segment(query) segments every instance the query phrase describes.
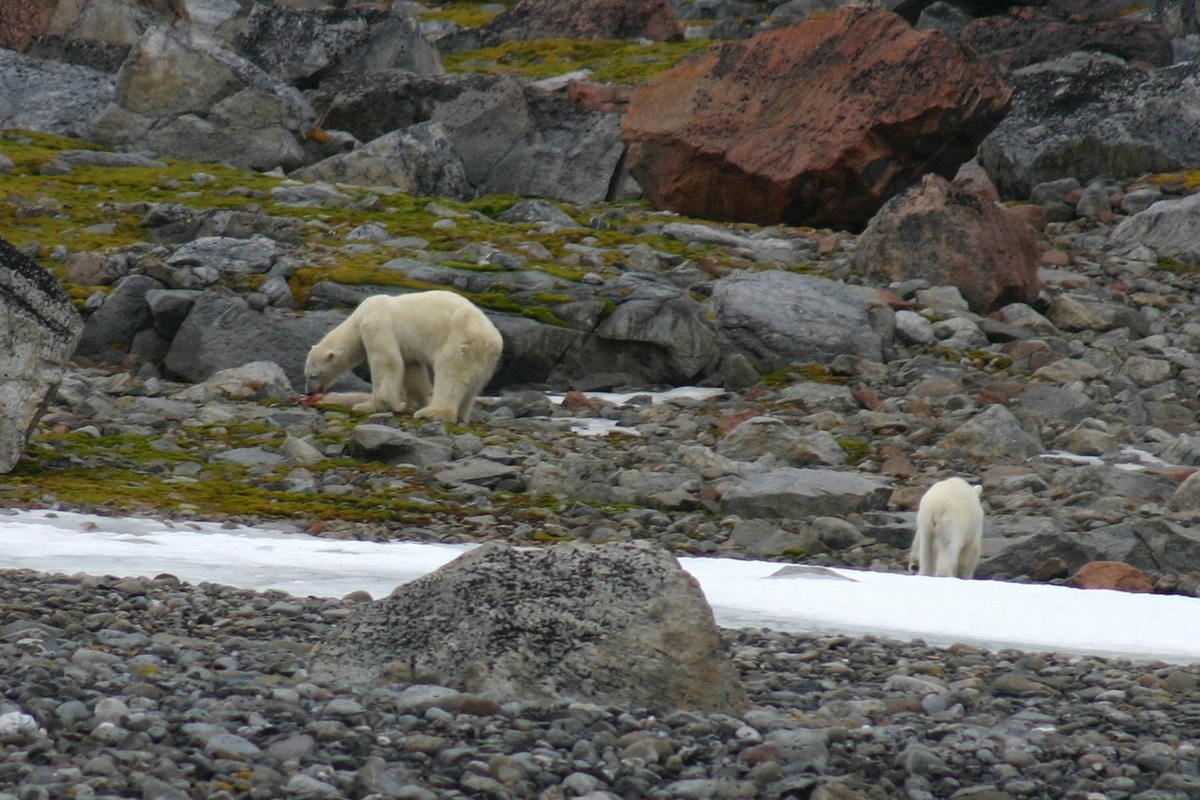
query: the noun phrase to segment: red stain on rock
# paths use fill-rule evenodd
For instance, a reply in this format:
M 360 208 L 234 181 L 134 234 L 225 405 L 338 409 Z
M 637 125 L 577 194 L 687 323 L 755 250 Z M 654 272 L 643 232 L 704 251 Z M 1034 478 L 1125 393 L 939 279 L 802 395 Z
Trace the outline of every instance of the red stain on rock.
M 573 80 L 567 84 L 567 98 L 572 103 L 592 111 L 607 113 L 612 112 L 625 113 L 634 87 L 625 85 Z
M 630 171 L 657 206 L 696 217 L 860 229 L 883 203 L 928 170 L 951 176 L 1009 109 L 1011 92 L 997 73 L 971 50 L 940 31 L 916 31 L 899 16 L 885 11 L 849 6 L 818 20 L 766 32 L 744 41 L 730 43 L 681 64 L 634 90 L 623 126 Z
M 1153 591 L 1153 585 L 1144 574 L 1132 566 L 1123 562 L 1101 561 L 1093 561 L 1085 564 L 1066 581 L 1069 585 L 1086 589 L 1108 589 L 1139 593 L 1148 593 Z
M 718 429 L 724 434 L 727 434 L 743 422 L 748 419 L 758 416 L 760 412 L 754 409 L 744 409 L 723 418 L 717 424 Z

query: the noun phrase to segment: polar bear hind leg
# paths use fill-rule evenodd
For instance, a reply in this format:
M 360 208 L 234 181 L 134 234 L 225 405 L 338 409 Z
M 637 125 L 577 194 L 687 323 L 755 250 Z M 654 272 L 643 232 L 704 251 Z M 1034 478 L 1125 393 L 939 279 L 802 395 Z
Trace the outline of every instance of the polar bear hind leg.
M 415 417 L 433 419 L 448 422 L 469 422 L 475 398 L 491 377 L 499 361 L 502 349 L 502 338 L 490 321 L 474 305 L 457 310 L 451 317 L 451 334 L 433 362 L 434 381 L 432 397 L 428 406 L 416 412 Z

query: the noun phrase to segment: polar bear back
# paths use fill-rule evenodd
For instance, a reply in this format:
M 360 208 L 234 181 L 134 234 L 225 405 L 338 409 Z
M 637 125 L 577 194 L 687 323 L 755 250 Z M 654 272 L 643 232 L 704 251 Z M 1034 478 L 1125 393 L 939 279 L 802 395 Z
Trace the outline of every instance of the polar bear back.
M 962 478 L 954 477 L 939 482 L 930 487 L 921 500 L 918 509 L 918 525 L 923 521 L 934 531 L 943 527 L 970 530 L 982 524 L 983 512 L 980 500 L 982 486 L 973 486 Z
M 980 499 L 983 487 L 971 485 L 961 478 L 954 477 L 932 485 L 922 498 L 918 507 L 916 532 L 913 544 L 913 553 L 921 575 L 972 577 L 979 560 L 982 537 L 983 511 Z
M 394 337 L 406 361 L 433 363 L 451 338 L 463 343 L 481 340 L 492 341 L 500 336 L 485 314 L 480 313 L 471 301 L 453 292 L 435 290 L 394 296 L 376 295 L 363 300 L 351 315 L 360 331 L 364 325 L 368 327 L 376 326 Z

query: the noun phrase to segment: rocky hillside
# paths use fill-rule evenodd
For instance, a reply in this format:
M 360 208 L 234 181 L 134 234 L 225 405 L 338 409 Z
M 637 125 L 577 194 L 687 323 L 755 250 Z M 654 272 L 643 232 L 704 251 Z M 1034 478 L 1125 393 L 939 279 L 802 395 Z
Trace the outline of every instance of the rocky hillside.
M 535 544 L 644 541 L 670 551 L 902 571 L 917 501 L 928 484 L 955 474 L 983 484 L 987 516 L 981 577 L 1200 595 L 1200 320 L 1200 160 L 1194 125 L 1200 110 L 1200 23 L 1194 4 L 911 2 L 841 8 L 837 0 L 522 3 L 368 6 L 315 2 L 13 0 L 0 22 L 0 236 L 0 308 L 17 349 L 0 357 L 0 505 L 227 520 L 334 538 Z M 299 796 L 943 797 L 1194 796 L 1196 672 L 1120 664 L 749 633 L 725 636 L 757 712 L 655 720 L 642 710 L 460 710 L 461 701 L 390 700 L 391 712 L 277 666 L 264 637 L 286 630 L 279 653 L 300 654 L 357 601 L 278 608 L 283 599 L 146 582 L 140 588 L 89 579 L 56 584 L 0 620 L 11 656 L 4 692 L 35 724 L 14 720 L 6 772 L 28 797 L 86 784 L 94 795 L 266 797 L 283 785 Z M 461 292 L 486 311 L 504 336 L 504 359 L 469 425 L 420 424 L 406 416 L 355 413 L 348 404 L 299 402 L 306 351 L 366 296 L 441 288 Z M 264 623 L 233 637 L 187 614 L 225 604 Z M 193 700 L 177 708 L 132 679 L 147 658 Z M 135 597 L 103 620 L 57 597 Z M 213 753 L 210 722 L 256 749 Z M 27 630 L 47 653 L 76 651 L 44 679 Z M 174 611 L 189 604 L 169 626 L 141 613 L 146 604 Z M 66 753 L 80 780 L 41 767 Z M 636 729 L 671 742 L 634 750 Z M 1043 735 L 1087 710 L 1094 723 Z M 235 694 L 284 705 L 234 709 Z M 128 625 L 147 642 L 107 641 Z M 337 388 L 363 392 L 366 371 Z M 237 652 L 254 665 L 239 684 Z

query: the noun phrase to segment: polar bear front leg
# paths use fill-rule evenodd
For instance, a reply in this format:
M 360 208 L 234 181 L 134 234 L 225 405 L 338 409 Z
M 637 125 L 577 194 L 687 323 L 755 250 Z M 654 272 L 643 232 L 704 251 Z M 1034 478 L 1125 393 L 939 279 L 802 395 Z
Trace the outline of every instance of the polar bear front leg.
M 405 363 L 399 346 L 391 330 L 377 331 L 378 325 L 363 323 L 361 333 L 372 380 L 372 393 L 371 400 L 354 408 L 360 411 L 382 411 L 401 412 L 405 410 L 406 400 L 404 391 L 405 381 Z

